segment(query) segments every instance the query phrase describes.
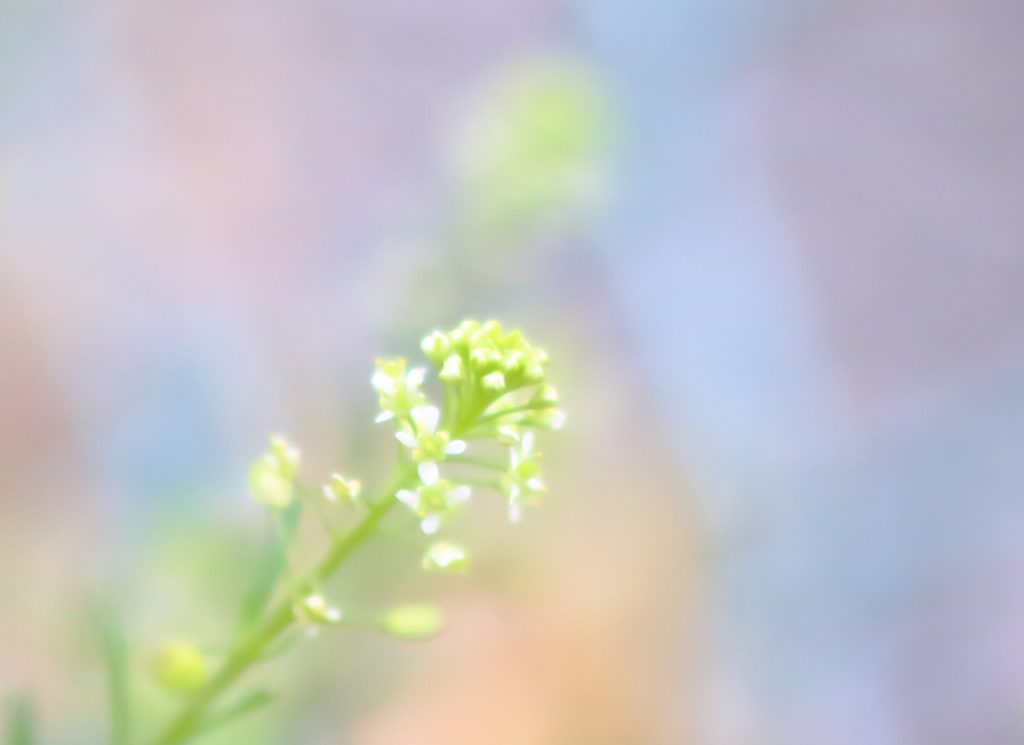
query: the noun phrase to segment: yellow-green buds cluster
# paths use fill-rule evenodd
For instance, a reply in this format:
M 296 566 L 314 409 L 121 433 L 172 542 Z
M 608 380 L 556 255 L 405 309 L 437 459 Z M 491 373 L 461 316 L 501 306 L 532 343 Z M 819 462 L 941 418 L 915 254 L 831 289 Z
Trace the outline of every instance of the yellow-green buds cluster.
M 185 693 L 201 689 L 209 680 L 208 670 L 204 657 L 197 647 L 187 642 L 168 642 L 162 649 L 157 660 L 156 671 L 157 680 L 161 686 L 169 690 L 181 693 Z
M 381 626 L 390 633 L 400 637 L 415 639 L 432 636 L 440 631 L 444 624 L 444 613 L 438 606 L 430 604 L 415 604 L 411 603 L 397 606 L 389 611 L 381 620 Z
M 505 333 L 497 321 L 489 321 L 481 325 L 470 319 L 448 333 L 436 331 L 424 339 L 421 346 L 426 355 L 440 368 L 439 376 L 446 387 L 447 405 L 456 405 L 457 410 L 454 416 L 446 419 L 454 432 L 468 431 L 476 419 L 493 403 L 512 391 L 544 382 L 544 370 L 548 357 L 542 349 L 530 345 L 518 330 Z M 531 399 L 529 411 L 551 408 L 557 404 L 557 396 L 552 403 L 546 393 L 540 398 Z
M 270 508 L 276 510 L 283 510 L 294 500 L 296 489 L 295 483 L 300 457 L 298 451 L 281 438 L 275 437 L 270 439 L 270 447 L 268 452 L 258 458 L 249 470 L 249 485 L 252 496 Z
M 425 402 L 425 398 L 419 390 L 425 376 L 426 368 L 417 368 L 407 372 L 405 358 L 387 361 L 377 360 L 377 370 L 371 378 L 371 383 L 380 396 L 380 413 L 375 421 L 382 422 L 395 418 L 400 419 L 407 418 L 413 408 Z

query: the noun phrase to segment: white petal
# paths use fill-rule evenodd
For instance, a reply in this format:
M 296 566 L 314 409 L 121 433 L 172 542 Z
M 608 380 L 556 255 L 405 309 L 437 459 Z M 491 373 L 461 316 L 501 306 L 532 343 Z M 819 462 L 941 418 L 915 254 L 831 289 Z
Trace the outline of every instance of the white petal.
M 417 438 L 410 433 L 404 430 L 400 430 L 395 432 L 395 437 L 399 440 L 401 444 L 408 448 L 415 448 L 418 444 Z
M 520 504 L 512 502 L 509 506 L 509 520 L 512 522 L 520 522 L 522 514 Z
M 465 441 L 459 440 L 454 440 L 447 444 L 444 449 L 445 454 L 452 455 L 457 455 L 465 452 L 467 448 Z
M 337 502 L 338 498 L 334 491 L 333 491 L 329 485 L 325 485 L 323 488 L 323 494 L 326 500 L 333 502 Z
M 513 484 L 509 490 L 508 494 L 510 501 L 510 503 L 514 503 L 517 499 L 520 493 L 520 488 L 518 484 Z
M 375 423 L 379 423 L 390 420 L 394 417 L 394 412 L 389 410 L 385 410 L 380 413 L 375 419 Z
M 424 518 L 421 523 L 421 528 L 424 533 L 429 535 L 435 533 L 439 527 L 440 519 L 439 515 L 435 514 L 431 514 Z
M 554 410 L 549 417 L 549 425 L 550 429 L 557 430 L 561 429 L 564 427 L 566 420 L 566 415 L 564 411 L 560 410 Z
M 430 486 L 438 482 L 439 476 L 439 470 L 436 461 L 423 461 L 419 465 L 417 470 L 421 480 L 425 485 Z
M 518 467 L 519 463 L 519 457 L 517 452 L 515 448 L 510 449 L 510 454 L 511 470 L 515 471 Z
M 418 509 L 420 504 L 420 498 L 418 493 L 408 490 L 399 490 L 396 495 L 399 500 L 408 506 L 413 509 Z
M 525 485 L 529 490 L 534 491 L 541 491 L 544 487 L 542 482 L 540 478 L 535 477 L 528 480 Z
M 383 371 L 376 371 L 371 378 L 371 385 L 377 390 L 388 395 L 395 393 L 395 383 L 394 379 Z
M 426 368 L 416 368 L 408 372 L 406 379 L 406 383 L 409 388 L 415 388 L 420 386 L 424 381 L 426 372 Z
M 532 452 L 534 443 L 534 434 L 532 431 L 524 434 L 522 438 L 522 447 L 524 456 L 528 456 Z
M 436 407 L 422 405 L 413 408 L 411 411 L 411 416 L 420 434 L 433 434 L 437 427 L 440 415 L 439 411 Z
M 460 504 L 465 502 L 471 497 L 471 487 L 463 485 L 451 490 L 446 497 L 446 501 L 450 504 Z

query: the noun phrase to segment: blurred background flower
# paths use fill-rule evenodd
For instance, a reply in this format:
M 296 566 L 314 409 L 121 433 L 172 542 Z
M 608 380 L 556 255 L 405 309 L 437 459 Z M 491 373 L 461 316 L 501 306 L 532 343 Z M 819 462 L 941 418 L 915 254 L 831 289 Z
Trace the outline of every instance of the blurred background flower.
M 512 528 L 500 498 L 476 500 L 450 527 L 473 560 L 467 575 L 421 575 L 420 552 L 376 544 L 330 590 L 331 601 L 371 613 L 403 602 L 439 602 L 448 611 L 447 634 L 411 647 L 357 628 L 326 631 L 262 674 L 289 682 L 283 698 L 223 742 L 614 744 L 1016 743 L 1024 734 L 1024 548 L 1024 253 L 1022 249 L 1024 17 L 1012 0 L 853 2 L 659 0 L 348 2 L 258 0 L 137 4 L 40 0 L 0 8 L 0 693 L 32 691 L 50 742 L 97 742 L 104 728 L 100 665 L 81 610 L 90 594 L 108 594 L 123 613 L 143 712 L 158 712 L 174 703 L 154 686 L 156 661 L 165 642 L 186 639 L 215 664 L 265 526 L 245 494 L 248 466 L 277 432 L 302 447 L 304 473 L 323 482 L 336 470 L 370 485 L 383 474 L 390 436 L 371 427 L 376 398 L 368 383 L 375 356 L 413 355 L 422 334 L 470 316 L 499 318 L 548 350 L 570 424 L 543 444 L 550 492 Z

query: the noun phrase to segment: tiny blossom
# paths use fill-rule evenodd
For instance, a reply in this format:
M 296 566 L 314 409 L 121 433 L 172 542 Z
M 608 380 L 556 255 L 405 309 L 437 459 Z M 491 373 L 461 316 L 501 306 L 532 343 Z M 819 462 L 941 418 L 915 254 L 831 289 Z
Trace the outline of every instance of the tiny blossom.
M 295 481 L 300 458 L 299 452 L 279 436 L 270 439 L 270 449 L 254 462 L 249 471 L 249 489 L 253 497 L 273 510 L 282 510 L 291 504 L 295 496 Z
M 325 498 L 329 501 L 335 502 L 339 500 L 343 500 L 353 504 L 357 502 L 361 489 L 361 482 L 354 479 L 350 480 L 346 480 L 338 474 L 333 474 L 330 479 L 330 483 L 323 487 L 323 493 Z
M 431 485 L 437 482 L 439 477 L 438 462 L 444 460 L 447 455 L 462 454 L 466 449 L 466 443 L 461 440 L 450 440 L 449 434 L 444 431 L 437 432 L 440 415 L 439 409 L 432 406 L 417 406 L 409 413 L 414 431 L 403 429 L 396 431 L 395 436 L 406 448 L 410 449 L 413 459 L 418 465 L 418 474 L 425 485 Z
M 338 623 L 343 615 L 339 609 L 329 606 L 325 598 L 317 593 L 307 597 L 293 608 L 296 615 L 303 620 L 314 623 Z
M 467 570 L 469 561 L 465 550 L 458 546 L 453 544 L 441 542 L 433 545 L 424 556 L 422 562 L 422 567 L 428 571 L 447 573 L 463 572 Z
M 421 517 L 421 528 L 424 533 L 431 534 L 436 532 L 440 524 L 441 517 L 469 499 L 471 495 L 471 488 L 465 485 L 455 486 L 443 479 L 429 485 L 424 485 L 415 490 L 400 490 L 396 496 L 414 512 Z
M 379 423 L 395 418 L 401 419 L 406 418 L 414 407 L 424 402 L 425 398 L 419 389 L 425 378 L 426 368 L 416 368 L 406 373 L 406 361 L 402 359 L 387 361 L 377 360 L 377 371 L 371 376 L 371 385 L 379 392 L 381 412 L 375 421 Z
M 535 502 L 537 494 L 546 489 L 540 478 L 541 468 L 536 459 L 539 454 L 533 453 L 534 435 L 531 431 L 522 435 L 520 448 L 510 447 L 510 467 L 501 480 L 501 488 L 509 500 L 509 519 L 517 523 L 521 518 L 521 503 L 526 502 Z

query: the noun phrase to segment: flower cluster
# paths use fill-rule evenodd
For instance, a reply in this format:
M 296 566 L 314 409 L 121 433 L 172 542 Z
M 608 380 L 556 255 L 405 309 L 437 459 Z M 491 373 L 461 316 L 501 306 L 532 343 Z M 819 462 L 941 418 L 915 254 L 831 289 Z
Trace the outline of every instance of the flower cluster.
M 470 487 L 441 478 L 440 464 L 447 460 L 459 461 L 472 441 L 493 439 L 507 449 L 508 465 L 501 467 L 493 486 L 508 499 L 510 520 L 520 520 L 522 504 L 535 502 L 538 494 L 544 490 L 532 431 L 520 432 L 524 428 L 558 429 L 564 424 L 565 414 L 557 409 L 558 397 L 556 390 L 545 382 L 545 367 L 549 358 L 543 350 L 529 344 L 520 331 L 504 332 L 499 323 L 467 321 L 449 332 L 435 331 L 424 339 L 420 347 L 437 368 L 444 392 L 444 410 L 428 404 L 420 389 L 426 378 L 422 367 L 406 372 L 406 360 L 380 361 L 371 382 L 380 395 L 381 412 L 376 421 L 395 421 L 395 434 L 410 461 L 415 462 L 420 486 L 399 491 L 398 498 L 420 517 L 422 530 L 428 534 L 437 531 L 442 519 L 470 497 Z M 478 462 L 466 457 L 462 462 Z
M 523 505 L 535 503 L 544 490 L 534 429 L 559 429 L 565 420 L 556 390 L 545 382 L 546 352 L 530 344 L 518 330 L 505 332 L 497 321 L 466 321 L 448 332 L 435 331 L 422 340 L 421 348 L 436 367 L 444 395 L 443 408 L 431 404 L 422 388 L 426 380 L 426 367 L 409 368 L 405 359 L 378 360 L 370 382 L 380 398 L 377 422 L 391 422 L 400 448 L 400 459 L 416 477 L 414 483 L 405 482 L 393 496 L 417 515 L 422 532 L 433 535 L 448 517 L 471 497 L 471 488 L 460 475 L 473 465 L 491 470 L 489 477 L 471 479 L 474 484 L 492 488 L 506 498 L 511 521 L 521 520 Z M 280 512 L 295 499 L 298 453 L 282 440 L 274 439 L 269 452 L 254 465 L 249 479 L 254 496 Z M 321 491 L 326 502 L 361 509 L 371 502 L 360 500 L 360 482 L 334 474 Z M 495 447 L 504 455 L 503 462 L 494 463 Z M 458 463 L 461 471 L 449 467 L 447 463 Z

